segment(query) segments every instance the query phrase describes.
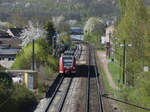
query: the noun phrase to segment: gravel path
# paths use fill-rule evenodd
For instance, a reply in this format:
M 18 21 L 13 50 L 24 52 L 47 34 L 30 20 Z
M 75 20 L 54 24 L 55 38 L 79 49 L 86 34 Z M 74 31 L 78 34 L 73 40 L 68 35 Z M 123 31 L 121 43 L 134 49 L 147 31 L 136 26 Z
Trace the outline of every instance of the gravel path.
M 97 54 L 99 59 L 102 64 L 102 66 L 106 75 L 107 79 L 109 83 L 109 85 L 112 89 L 117 90 L 119 89 L 118 86 L 117 87 L 113 81 L 112 76 L 109 71 L 108 68 L 108 60 L 106 58 L 105 52 L 101 51 L 98 51 Z M 114 101 L 109 99 L 103 98 L 104 112 L 121 112 L 121 111 L 116 101 Z M 106 90 L 104 89 L 106 88 L 103 88 L 103 92 L 101 93 L 106 93 L 107 94 Z M 113 95 L 109 94 L 110 97 L 113 97 L 111 96 Z M 105 84 L 103 83 L 105 82 L 101 83 L 101 85 Z M 101 81 L 104 79 L 100 79 Z
M 112 76 L 109 71 L 108 68 L 108 60 L 106 58 L 105 52 L 101 51 L 98 51 L 97 53 L 98 57 L 102 64 L 104 71 L 106 74 L 107 79 L 109 83 L 109 85 L 111 88 L 116 90 L 120 88 L 114 84 L 116 83 L 113 82 Z

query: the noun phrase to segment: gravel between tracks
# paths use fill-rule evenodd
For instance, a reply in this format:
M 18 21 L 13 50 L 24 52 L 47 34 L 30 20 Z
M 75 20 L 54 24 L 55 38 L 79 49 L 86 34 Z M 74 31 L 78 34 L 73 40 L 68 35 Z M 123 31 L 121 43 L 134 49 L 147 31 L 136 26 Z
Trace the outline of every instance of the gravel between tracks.
M 62 112 L 76 112 L 75 108 L 74 108 L 78 99 L 77 98 L 78 94 L 79 96 L 79 89 L 81 81 L 80 78 L 74 78 L 72 82 L 72 84 L 69 90 L 69 92 L 66 99 Z
M 72 83 L 69 91 L 63 108 L 63 112 L 85 112 L 86 102 L 86 85 L 88 69 L 87 62 L 88 57 L 87 52 L 87 47 L 86 45 L 82 45 L 82 51 L 80 59 L 77 62 L 77 73 L 75 77 L 74 75 L 73 81 Z M 104 112 L 117 112 L 119 111 L 114 111 L 114 106 L 111 106 L 112 103 L 107 99 L 103 98 Z M 34 112 L 43 112 L 43 110 L 48 104 L 49 99 L 45 98 L 41 100 L 37 108 Z M 102 93 L 106 93 L 105 91 L 105 87 L 102 76 L 100 74 L 100 81 L 101 85 Z M 94 103 L 94 100 L 90 102 L 93 103 Z M 92 91 L 94 91 L 93 89 Z

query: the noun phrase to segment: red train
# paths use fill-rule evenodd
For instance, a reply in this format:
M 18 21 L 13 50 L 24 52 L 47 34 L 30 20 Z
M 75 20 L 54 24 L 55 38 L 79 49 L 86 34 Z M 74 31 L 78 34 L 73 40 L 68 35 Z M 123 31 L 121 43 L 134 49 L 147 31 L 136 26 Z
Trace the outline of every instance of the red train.
M 59 66 L 59 73 L 62 74 L 75 74 L 76 72 L 76 60 L 74 56 L 71 56 L 67 55 L 69 56 L 64 56 L 60 57 Z

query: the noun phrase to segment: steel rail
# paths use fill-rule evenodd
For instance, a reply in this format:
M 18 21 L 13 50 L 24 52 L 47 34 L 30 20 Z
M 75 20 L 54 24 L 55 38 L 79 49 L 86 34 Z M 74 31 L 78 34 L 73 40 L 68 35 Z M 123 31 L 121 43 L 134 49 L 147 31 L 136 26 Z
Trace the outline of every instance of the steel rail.
M 93 49 L 94 53 L 94 55 L 95 67 L 94 66 L 95 70 L 94 68 L 95 71 L 96 79 L 98 91 L 98 96 L 99 98 L 98 97 L 99 105 L 99 111 L 102 112 L 103 112 L 102 98 L 102 93 L 100 88 L 100 84 L 98 74 L 97 62 L 96 61 L 95 49 Z
M 63 108 L 63 105 L 64 105 L 68 93 L 72 82 L 73 77 L 72 76 L 70 80 L 66 90 L 65 90 L 65 93 L 62 99 L 61 99 L 61 102 L 58 109 L 58 112 L 61 112 Z M 45 112 L 48 112 L 49 108 L 50 108 L 50 106 L 52 105 L 52 103 L 54 101 L 56 94 L 58 93 L 58 91 L 61 85 L 61 86 L 64 79 L 64 75 L 62 77 L 60 81 L 59 84 L 55 90 L 54 94 L 52 95 L 52 98 L 50 100 L 46 109 Z M 75 50 L 76 53 L 75 53 L 76 54 L 75 57 L 78 55 L 79 55 L 78 52 L 79 52 L 79 48 Z M 82 52 L 81 50 L 80 52 Z M 80 54 L 81 55 L 81 53 Z M 82 50 L 82 49 L 81 49 Z
M 48 112 L 49 108 L 51 105 L 59 89 L 64 79 L 64 76 L 62 76 L 62 77 L 59 84 L 55 90 L 54 94 L 52 96 L 52 98 L 51 98 L 49 103 L 45 111 L 46 112 Z
M 72 76 L 69 82 L 68 86 L 65 92 L 65 94 L 62 99 L 61 102 L 60 106 L 59 104 L 58 112 L 61 112 L 63 108 L 65 101 L 69 91 L 70 87 L 71 86 L 73 77 Z
M 72 76 L 69 82 L 68 86 L 65 92 L 65 94 L 62 99 L 58 109 L 58 112 L 61 112 L 63 108 L 65 101 L 69 91 L 70 87 L 72 83 L 73 78 Z M 75 57 L 78 57 L 79 56 L 78 52 L 79 54 L 79 47 L 78 47 L 75 52 L 76 52 L 75 55 L 76 53 Z M 81 52 L 80 50 L 80 54 L 81 56 Z
M 88 50 L 88 74 L 87 85 L 86 94 L 87 92 L 86 99 L 86 112 L 89 112 L 89 108 L 90 94 L 90 48 L 88 44 L 89 49 Z

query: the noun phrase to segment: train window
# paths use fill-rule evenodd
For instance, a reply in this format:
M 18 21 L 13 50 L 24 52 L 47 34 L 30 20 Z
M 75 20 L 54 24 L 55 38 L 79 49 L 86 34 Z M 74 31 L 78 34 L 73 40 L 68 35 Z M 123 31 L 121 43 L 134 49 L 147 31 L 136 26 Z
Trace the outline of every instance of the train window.
M 72 67 L 72 63 L 64 63 L 64 67 Z
M 66 67 L 72 67 L 73 63 L 73 58 L 71 57 L 63 57 L 63 66 Z

